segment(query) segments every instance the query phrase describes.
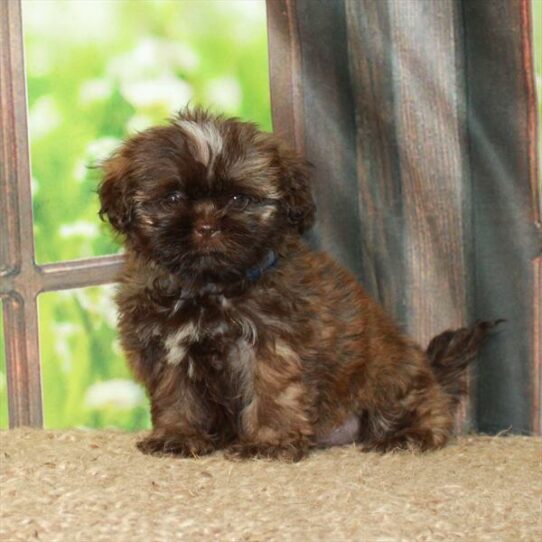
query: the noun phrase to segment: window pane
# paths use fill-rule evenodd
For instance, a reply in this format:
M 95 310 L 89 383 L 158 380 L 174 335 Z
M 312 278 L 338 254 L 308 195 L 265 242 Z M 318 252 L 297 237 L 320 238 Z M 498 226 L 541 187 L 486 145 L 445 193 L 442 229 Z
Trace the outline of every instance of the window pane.
M 133 2 L 112 0 L 22 0 L 29 107 L 35 226 L 36 258 L 40 263 L 115 253 L 118 249 L 97 218 L 98 205 L 95 191 L 99 175 L 97 171 L 87 167 L 106 157 L 123 137 L 152 124 L 159 123 L 189 102 L 211 107 L 218 111 L 259 122 L 266 130 L 271 128 L 267 54 L 267 42 L 264 0 L 237 1 L 221 0 L 149 0 Z
M 87 427 L 94 428 L 115 427 L 130 430 L 150 427 L 148 402 L 142 387 L 134 382 L 126 366 L 118 343 L 116 331 L 116 312 L 112 296 L 115 287 L 107 286 L 48 293 L 39 296 L 39 317 L 45 428 Z
M 9 426 L 8 415 L 7 384 L 7 379 L 5 355 L 5 345 L 3 323 L 3 303 L 0 299 L 0 429 L 5 429 Z

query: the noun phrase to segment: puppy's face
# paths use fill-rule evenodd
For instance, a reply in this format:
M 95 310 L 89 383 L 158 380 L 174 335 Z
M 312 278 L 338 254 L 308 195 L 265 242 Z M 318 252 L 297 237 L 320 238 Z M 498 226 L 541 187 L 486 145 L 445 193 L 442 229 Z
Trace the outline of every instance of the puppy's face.
M 182 114 L 165 127 L 152 128 L 130 139 L 104 166 L 104 178 L 99 189 L 101 204 L 100 214 L 107 217 L 114 228 L 125 236 L 128 246 L 173 272 L 197 274 L 241 274 L 261 260 L 269 250 L 277 247 L 287 235 L 298 235 L 313 224 L 314 207 L 303 161 L 269 134 L 260 132 L 251 124 L 209 115 L 200 111 Z

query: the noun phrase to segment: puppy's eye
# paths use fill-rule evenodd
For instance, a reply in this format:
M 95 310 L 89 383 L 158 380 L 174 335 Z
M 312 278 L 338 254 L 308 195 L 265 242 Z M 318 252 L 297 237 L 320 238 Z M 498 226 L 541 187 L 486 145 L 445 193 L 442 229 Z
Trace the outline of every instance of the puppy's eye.
M 229 206 L 232 207 L 236 209 L 243 209 L 247 207 L 247 206 L 251 201 L 251 200 L 248 196 L 241 194 L 235 194 L 233 195 L 232 195 L 229 201 Z
M 165 202 L 169 204 L 174 204 L 186 199 L 186 198 L 185 194 L 179 191 L 175 191 L 168 194 L 164 199 Z

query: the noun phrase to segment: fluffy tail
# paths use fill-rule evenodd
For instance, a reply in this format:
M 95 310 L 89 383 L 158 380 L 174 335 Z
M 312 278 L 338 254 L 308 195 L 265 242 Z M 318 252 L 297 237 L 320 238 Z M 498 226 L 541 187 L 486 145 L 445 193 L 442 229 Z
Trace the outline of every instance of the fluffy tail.
M 429 344 L 426 352 L 433 370 L 439 382 L 453 399 L 456 405 L 467 391 L 466 369 L 470 362 L 474 360 L 479 348 L 490 331 L 503 320 L 491 321 L 493 322 L 482 321 L 475 323 L 472 327 L 446 331 L 433 338 Z

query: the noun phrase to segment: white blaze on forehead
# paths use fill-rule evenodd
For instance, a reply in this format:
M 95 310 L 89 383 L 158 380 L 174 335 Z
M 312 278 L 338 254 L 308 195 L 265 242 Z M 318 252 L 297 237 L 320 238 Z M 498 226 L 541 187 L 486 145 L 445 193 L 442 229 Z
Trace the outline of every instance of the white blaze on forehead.
M 175 332 L 170 334 L 166 339 L 164 344 L 166 351 L 166 359 L 169 364 L 176 365 L 182 362 L 186 354 L 187 345 L 198 340 L 198 327 L 192 322 L 188 322 L 181 327 Z
M 189 137 L 193 145 L 193 150 L 195 154 L 194 158 L 206 166 L 223 150 L 223 138 L 215 124 L 208 122 L 204 122 L 200 123 L 193 121 L 183 120 L 176 123 Z

